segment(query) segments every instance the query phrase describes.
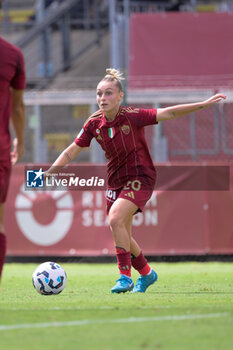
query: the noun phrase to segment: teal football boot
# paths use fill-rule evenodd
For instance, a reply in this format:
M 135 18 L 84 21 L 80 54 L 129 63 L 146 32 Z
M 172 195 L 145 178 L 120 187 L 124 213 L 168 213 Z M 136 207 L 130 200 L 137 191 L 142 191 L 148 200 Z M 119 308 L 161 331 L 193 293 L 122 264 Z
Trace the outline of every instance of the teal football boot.
M 116 282 L 118 283 L 111 289 L 111 293 L 124 293 L 128 291 L 132 291 L 132 290 L 134 286 L 133 280 L 129 277 L 125 275 L 120 275 L 120 277 Z
M 143 276 L 141 275 L 138 279 L 136 283 L 136 284 L 131 292 L 132 293 L 145 293 L 148 287 L 156 282 L 158 278 L 157 273 L 153 270 L 151 270 L 151 273 L 147 274 L 149 275 Z

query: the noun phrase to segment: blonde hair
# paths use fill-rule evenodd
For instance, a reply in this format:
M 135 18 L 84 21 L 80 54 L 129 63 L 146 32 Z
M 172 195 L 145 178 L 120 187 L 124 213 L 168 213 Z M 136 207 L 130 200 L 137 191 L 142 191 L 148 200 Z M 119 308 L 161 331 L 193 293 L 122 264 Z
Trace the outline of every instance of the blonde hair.
M 102 80 L 100 81 L 108 81 L 115 82 L 120 91 L 123 91 L 122 84 L 121 85 L 121 80 L 124 80 L 123 73 L 120 72 L 120 71 L 113 68 L 107 68 L 106 70 L 106 74 Z

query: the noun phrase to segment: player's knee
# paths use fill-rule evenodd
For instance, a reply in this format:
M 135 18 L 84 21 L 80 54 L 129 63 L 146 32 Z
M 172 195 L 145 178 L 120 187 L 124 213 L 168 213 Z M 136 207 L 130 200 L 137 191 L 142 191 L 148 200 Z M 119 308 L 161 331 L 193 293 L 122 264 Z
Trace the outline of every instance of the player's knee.
M 109 224 L 112 231 L 114 231 L 121 228 L 125 227 L 125 224 L 123 218 L 118 215 L 117 213 L 114 213 L 109 215 Z

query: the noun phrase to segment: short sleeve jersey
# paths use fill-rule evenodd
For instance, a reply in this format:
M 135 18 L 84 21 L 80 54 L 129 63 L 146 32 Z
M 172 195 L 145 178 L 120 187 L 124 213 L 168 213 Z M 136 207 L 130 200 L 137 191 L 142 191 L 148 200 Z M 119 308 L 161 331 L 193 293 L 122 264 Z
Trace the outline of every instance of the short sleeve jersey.
M 25 87 L 25 80 L 24 61 L 23 56 L 20 49 L 0 38 L 0 161 L 9 160 L 10 156 L 11 143 L 9 127 L 10 118 L 11 110 L 11 100 L 10 87 L 19 90 L 23 90 Z
M 127 184 L 127 181 L 139 178 L 154 184 L 156 175 L 155 170 L 149 151 L 144 132 L 144 127 L 148 125 L 157 124 L 156 115 L 157 109 L 140 109 L 121 106 L 118 113 L 113 121 L 108 121 L 100 110 L 89 117 L 75 140 L 76 144 L 81 147 L 88 147 L 93 137 L 95 138 L 102 148 L 108 161 L 107 165 L 108 171 L 108 188 L 117 189 L 122 187 Z

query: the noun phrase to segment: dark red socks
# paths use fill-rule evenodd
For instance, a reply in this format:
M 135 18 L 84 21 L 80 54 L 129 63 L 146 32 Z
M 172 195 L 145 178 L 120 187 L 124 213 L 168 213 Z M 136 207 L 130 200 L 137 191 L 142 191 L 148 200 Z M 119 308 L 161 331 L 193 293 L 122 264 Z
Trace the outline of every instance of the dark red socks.
M 148 274 L 151 270 L 150 266 L 148 265 L 147 260 L 144 256 L 142 252 L 142 250 L 140 254 L 138 257 L 133 257 L 132 260 L 132 265 L 140 274 L 144 276 Z
M 130 251 L 127 252 L 124 248 L 116 247 L 116 254 L 118 263 L 118 267 L 120 272 L 120 274 L 125 275 L 129 277 L 131 277 L 131 255 Z

